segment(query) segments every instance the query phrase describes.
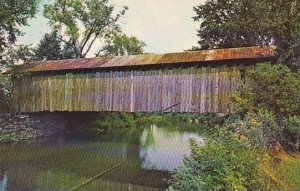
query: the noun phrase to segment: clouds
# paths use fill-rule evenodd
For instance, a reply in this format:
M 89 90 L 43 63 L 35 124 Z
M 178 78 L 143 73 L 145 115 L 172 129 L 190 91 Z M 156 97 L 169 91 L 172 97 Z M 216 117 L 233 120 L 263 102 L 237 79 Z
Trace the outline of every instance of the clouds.
M 197 29 L 200 23 L 194 23 L 192 18 L 195 14 L 192 7 L 204 1 L 202 0 L 111 0 L 110 2 L 115 5 L 116 10 L 121 10 L 122 6 L 128 6 L 129 10 L 126 15 L 122 18 L 121 23 L 124 33 L 136 36 L 141 40 L 145 41 L 147 45 L 146 50 L 148 52 L 154 53 L 179 52 L 190 48 L 194 45 L 197 45 L 196 29 Z M 30 22 L 31 26 L 24 29 L 27 33 L 24 37 L 20 38 L 20 42 L 28 44 L 37 42 L 45 32 L 49 32 L 49 27 L 46 23 L 46 19 L 43 18 L 41 14 L 38 14 L 36 19 Z M 99 44 L 93 47 L 94 51 L 101 45 Z M 93 54 L 88 55 L 93 57 Z

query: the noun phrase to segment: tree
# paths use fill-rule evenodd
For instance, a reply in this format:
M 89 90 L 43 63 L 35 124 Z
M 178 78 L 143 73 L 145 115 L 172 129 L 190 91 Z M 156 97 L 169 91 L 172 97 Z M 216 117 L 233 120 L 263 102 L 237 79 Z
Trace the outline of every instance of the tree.
M 31 46 L 22 45 L 18 45 L 20 46 L 15 46 L 13 47 L 11 46 L 5 49 L 3 58 L 2 59 L 2 66 L 0 63 L 0 113 L 9 111 L 9 109 L 11 105 L 11 75 L 5 74 L 4 75 L 5 71 L 9 71 L 12 70 L 14 74 L 13 75 L 18 73 L 16 66 L 16 64 L 21 64 L 32 61 L 34 57 L 34 53 L 32 48 L 29 47 Z M 2 71 L 4 71 L 3 75 Z
M 130 36 L 130 37 L 124 34 L 115 34 L 110 38 L 106 39 L 105 44 L 105 46 L 98 52 L 97 56 L 102 55 L 112 55 L 116 56 L 131 55 L 143 54 L 144 50 L 142 49 L 147 45 L 142 41 L 138 40 L 136 37 L 132 36 Z
M 37 0 L 0 0 L 0 55 L 8 45 L 13 44 L 15 43 L 17 36 L 22 34 L 20 30 L 19 31 L 19 27 L 23 25 L 27 25 L 27 20 L 30 18 L 34 17 L 35 14 L 37 10 Z
M 63 59 L 75 59 L 76 57 L 76 55 L 73 48 L 68 44 L 64 44 L 62 52 L 63 56 Z
M 72 48 L 77 58 L 82 58 L 86 56 L 95 42 L 109 36 L 113 32 L 121 30 L 117 23 L 122 15 L 124 15 L 128 7 L 124 7 L 121 11 L 116 14 L 114 12 L 114 6 L 108 4 L 108 0 L 56 0 L 54 4 L 50 5 L 45 5 L 44 16 L 50 20 L 50 24 L 54 30 L 61 32 L 58 36 L 60 40 L 67 44 L 68 46 Z
M 238 90 L 237 94 L 233 97 L 233 101 L 237 102 L 238 110 L 242 113 L 246 113 L 251 112 L 258 113 L 259 110 L 266 110 L 274 112 L 277 116 L 282 117 L 286 117 L 300 114 L 300 93 L 299 89 L 300 85 L 300 76 L 292 71 L 291 69 L 286 66 L 278 64 L 276 65 L 272 65 L 269 63 L 262 64 L 258 64 L 256 68 L 252 70 L 250 70 L 247 74 L 248 79 L 252 82 L 249 84 L 241 85 Z
M 22 35 L 22 33 L 19 29 L 20 25 L 21 26 L 27 25 L 27 21 L 34 16 L 37 10 L 37 0 L 0 0 L 0 112 L 4 112 L 8 111 L 10 98 L 10 77 L 1 74 L 2 70 L 12 69 L 11 68 L 17 62 L 22 58 L 26 59 L 29 57 L 26 57 L 28 48 L 27 46 L 21 46 L 17 49 L 11 46 L 17 41 L 17 36 Z
M 8 78 L 5 76 L 1 74 L 1 71 L 0 73 L 0 113 L 5 112 L 9 110 L 9 101 L 10 93 L 9 95 L 10 90 L 8 89 L 9 85 L 8 85 L 9 83 Z
M 1 68 L 4 70 L 9 70 L 14 69 L 14 66 L 26 63 L 33 61 L 35 57 L 34 50 L 30 45 L 16 45 L 18 46 L 8 47 L 4 52 L 5 56 L 4 54 L 3 60 L 5 63 Z
M 235 47 L 265 45 L 274 45 L 277 47 L 278 61 L 287 65 L 293 68 L 299 68 L 300 40 L 300 19 L 299 4 L 297 0 L 257 0 L 253 1 L 247 0 L 209 0 L 202 5 L 195 6 L 194 8 L 196 15 L 193 20 L 201 22 L 198 32 L 199 40 L 199 49 L 228 48 Z
M 46 59 L 49 60 L 53 60 L 62 59 L 63 57 L 61 46 L 62 46 L 60 41 L 57 38 L 57 32 L 55 31 L 51 32 L 53 33 L 48 33 L 44 35 L 44 36 L 40 41 L 36 49 L 35 50 L 35 56 L 37 60 L 42 60 Z
M 20 26 L 27 25 L 27 20 L 33 17 L 37 10 L 37 0 L 0 0 L 0 70 L 5 69 L 11 66 L 11 63 L 7 61 L 8 54 L 11 47 L 16 41 L 18 35 L 22 35 L 22 33 L 19 29 Z

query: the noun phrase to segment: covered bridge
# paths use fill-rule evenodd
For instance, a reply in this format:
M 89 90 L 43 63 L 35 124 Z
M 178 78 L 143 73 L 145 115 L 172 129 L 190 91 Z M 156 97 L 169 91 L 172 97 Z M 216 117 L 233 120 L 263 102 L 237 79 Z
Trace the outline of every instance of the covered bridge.
M 246 48 L 240 48 L 222 49 L 164 54 L 148 54 L 132 56 L 87 58 L 79 59 L 48 61 L 34 64 L 26 67 L 24 77 L 15 78 L 13 82 L 13 95 L 15 112 L 22 113 L 27 113 L 47 111 L 111 111 L 134 112 L 194 112 L 203 113 L 230 112 L 234 110 L 234 106 L 230 101 L 232 94 L 236 91 L 238 84 L 247 82 L 246 70 L 252 67 L 257 63 L 271 60 L 274 56 L 274 50 L 267 47 L 250 47 Z

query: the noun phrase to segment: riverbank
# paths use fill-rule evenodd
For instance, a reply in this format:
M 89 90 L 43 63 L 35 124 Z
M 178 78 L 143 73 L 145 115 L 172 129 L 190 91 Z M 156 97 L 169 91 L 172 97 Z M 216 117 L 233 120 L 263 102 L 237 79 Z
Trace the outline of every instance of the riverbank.
M 285 119 L 278 118 L 270 113 L 264 112 L 257 113 L 259 114 L 249 113 L 246 115 L 230 114 L 223 124 L 206 126 L 200 126 L 208 129 L 203 130 L 206 140 L 205 145 L 200 145 L 191 141 L 192 153 L 184 159 L 183 163 L 175 174 L 173 175 L 171 180 L 174 190 L 262 190 L 266 191 L 279 190 L 300 190 L 300 161 L 298 149 L 299 138 L 299 121 L 297 116 Z M 290 129 L 293 133 L 288 134 Z
M 12 142 L 33 139 L 42 135 L 40 133 L 38 130 L 39 124 L 38 126 L 39 122 L 40 121 L 31 119 L 28 115 L 17 115 L 5 114 L 1 114 L 0 117 L 0 142 Z
M 207 126 L 209 121 L 215 116 L 211 114 L 201 114 L 203 115 L 188 113 L 184 114 L 180 113 L 131 113 L 109 112 L 88 112 L 84 113 L 78 112 L 65 112 L 49 113 L 45 112 L 43 113 L 39 113 L 27 115 L 22 115 L 0 114 L 0 142 L 14 142 L 35 139 L 42 136 L 46 136 L 60 132 L 69 129 L 80 131 L 89 132 L 99 134 L 112 131 L 116 129 L 141 128 L 150 124 L 158 124 L 173 128 L 172 123 L 180 123 L 181 125 L 176 127 L 178 130 L 199 132 L 203 129 L 208 129 L 203 127 L 199 130 L 198 126 Z
M 175 130 L 181 131 L 185 131 L 196 132 L 200 134 L 205 133 L 207 129 L 210 129 L 211 123 L 216 124 L 223 122 L 225 114 L 209 114 L 187 113 L 157 113 L 159 112 L 151 113 L 144 113 L 138 112 L 134 113 L 118 112 L 101 112 L 97 113 L 93 113 L 83 118 L 79 116 L 77 118 L 76 116 L 77 124 L 80 123 L 81 119 L 85 120 L 85 124 L 90 124 L 85 126 L 86 128 L 80 130 L 89 131 L 94 131 L 95 133 L 99 133 L 108 132 L 121 129 L 126 130 L 130 128 L 136 128 L 140 129 L 144 127 L 149 125 L 154 124 Z M 173 124 L 181 124 L 175 126 Z
M 54 113 L 40 113 L 28 115 L 14 115 L 6 113 L 4 114 L 0 114 L 0 142 L 11 142 L 26 141 L 35 139 L 40 137 L 47 136 L 60 132 L 65 130 L 67 123 L 67 119 L 66 115 L 62 113 L 58 114 Z

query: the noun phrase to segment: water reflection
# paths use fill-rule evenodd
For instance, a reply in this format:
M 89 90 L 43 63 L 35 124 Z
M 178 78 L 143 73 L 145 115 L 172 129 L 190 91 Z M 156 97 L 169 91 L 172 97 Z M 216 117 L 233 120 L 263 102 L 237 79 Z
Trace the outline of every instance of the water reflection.
M 0 191 L 6 191 L 7 190 L 8 178 L 7 174 L 5 172 L 3 176 L 2 177 L 0 173 Z
M 153 190 L 166 188 L 168 185 L 163 179 L 169 176 L 171 171 L 177 168 L 184 155 L 190 154 L 188 139 L 192 139 L 203 144 L 203 140 L 198 134 L 185 131 L 176 131 L 169 127 L 159 127 L 152 124 L 149 128 L 137 129 L 132 128 L 125 131 L 118 131 L 108 134 L 101 134 L 96 136 L 85 131 L 80 133 L 71 132 L 64 134 L 56 135 L 36 142 L 25 144 L 0 144 L 0 191 L 21 190 L 67 190 L 121 162 L 126 162 L 116 169 L 104 175 L 103 176 L 81 190 L 108 190 L 103 188 L 109 187 L 109 190 L 127 189 L 136 190 Z
M 158 128 L 156 125 L 152 125 L 151 128 L 144 130 L 141 136 L 141 141 L 140 156 L 143 160 L 142 168 L 151 169 L 165 170 L 172 171 L 177 168 L 182 161 L 183 157 L 190 154 L 189 144 L 189 140 L 192 139 L 201 144 L 203 143 L 203 138 L 196 134 L 188 132 L 168 131 L 162 128 Z

